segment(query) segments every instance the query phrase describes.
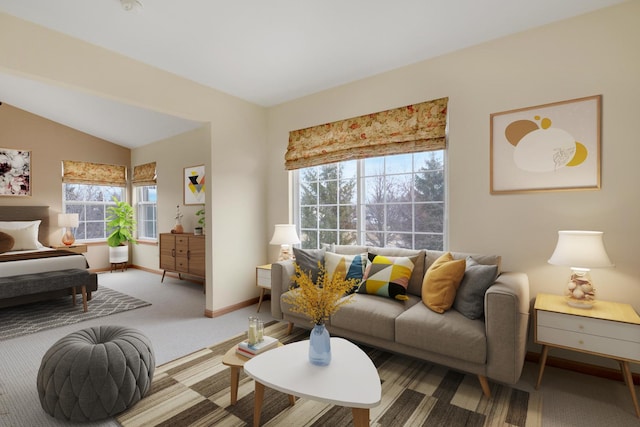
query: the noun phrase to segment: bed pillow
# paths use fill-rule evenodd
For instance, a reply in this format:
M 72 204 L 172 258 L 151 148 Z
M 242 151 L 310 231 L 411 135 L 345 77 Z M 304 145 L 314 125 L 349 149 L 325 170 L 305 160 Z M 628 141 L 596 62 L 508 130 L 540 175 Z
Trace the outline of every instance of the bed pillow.
M 422 300 L 425 305 L 432 310 L 438 313 L 443 313 L 451 308 L 456 296 L 456 292 L 464 275 L 466 263 L 465 259 L 455 260 L 449 251 L 438 258 L 428 269 L 423 280 L 422 295 Z
M 418 259 L 418 255 L 411 257 L 389 256 L 377 255 L 374 253 L 368 253 L 370 263 L 367 266 L 364 279 L 357 292 L 359 293 L 372 294 L 404 301 L 410 299 L 407 295 L 407 290 L 410 278 Z
M 16 224 L 18 222 L 4 222 L 0 223 L 0 232 L 8 234 L 12 236 L 14 240 L 13 250 L 35 250 L 43 247 L 38 240 L 38 233 L 40 221 L 35 221 L 31 222 L 21 222 L 26 225 L 21 226 Z
M 498 273 L 498 265 L 485 265 L 477 263 L 470 255 L 466 259 L 466 267 L 464 276 L 459 287 L 453 304 L 453 308 L 461 313 L 465 316 L 471 319 L 478 319 L 482 317 L 484 313 L 484 296 L 487 290 L 494 282 Z
M 332 280 L 337 274 L 346 279 L 356 279 L 356 284 L 352 290 L 347 293 L 352 293 L 356 291 L 362 280 L 364 275 L 365 268 L 367 264 L 367 254 L 363 253 L 350 255 L 333 253 L 334 252 L 326 252 L 324 258 L 326 274 L 328 280 Z
M 14 238 L 9 234 L 2 232 L 0 232 L 0 253 L 8 252 L 9 251 L 13 248 L 14 244 Z
M 302 249 L 294 247 L 293 252 L 295 257 L 295 261 L 303 272 L 307 275 L 316 283 L 319 270 L 319 263 L 324 266 L 324 261 L 325 249 Z

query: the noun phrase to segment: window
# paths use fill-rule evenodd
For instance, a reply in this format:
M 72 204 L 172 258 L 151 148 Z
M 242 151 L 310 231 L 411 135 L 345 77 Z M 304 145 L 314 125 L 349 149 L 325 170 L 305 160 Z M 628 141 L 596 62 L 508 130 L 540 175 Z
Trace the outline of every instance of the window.
M 136 187 L 137 213 L 137 231 L 139 239 L 157 240 L 157 186 L 153 185 L 144 185 Z
M 394 155 L 341 162 L 300 169 L 294 172 L 295 186 L 297 193 L 295 211 L 303 248 L 319 248 L 323 245 L 332 243 L 344 245 L 356 244 L 406 248 L 443 250 L 444 245 L 445 215 L 444 149 L 417 153 Z
M 107 236 L 106 223 L 107 207 L 114 205 L 112 197 L 114 196 L 119 200 L 124 200 L 125 196 L 125 188 L 116 186 L 70 183 L 65 183 L 63 186 L 63 212 L 68 213 L 79 213 L 79 225 L 75 233 L 76 240 L 89 241 L 99 241 L 106 240 Z

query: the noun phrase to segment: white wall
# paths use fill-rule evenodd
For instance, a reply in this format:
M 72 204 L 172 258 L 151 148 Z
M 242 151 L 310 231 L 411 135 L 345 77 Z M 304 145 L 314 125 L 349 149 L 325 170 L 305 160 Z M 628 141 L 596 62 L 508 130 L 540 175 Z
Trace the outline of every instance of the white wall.
M 283 166 L 289 131 L 328 122 L 447 96 L 449 100 L 448 184 L 449 204 L 448 250 L 502 254 L 504 269 L 528 272 L 532 298 L 539 292 L 563 293 L 569 269 L 547 264 L 561 229 L 590 229 L 603 231 L 606 248 L 616 267 L 592 271 L 600 299 L 631 303 L 640 312 L 640 263 L 636 260 L 640 250 L 640 169 L 637 165 L 640 149 L 637 127 L 640 101 L 640 2 L 629 2 L 611 8 L 497 40 L 280 105 L 269 110 L 269 148 L 268 225 L 288 220 L 288 175 Z M 489 180 L 489 117 L 491 113 L 588 96 L 603 94 L 602 133 L 602 188 L 598 191 L 548 192 L 511 195 L 491 195 Z

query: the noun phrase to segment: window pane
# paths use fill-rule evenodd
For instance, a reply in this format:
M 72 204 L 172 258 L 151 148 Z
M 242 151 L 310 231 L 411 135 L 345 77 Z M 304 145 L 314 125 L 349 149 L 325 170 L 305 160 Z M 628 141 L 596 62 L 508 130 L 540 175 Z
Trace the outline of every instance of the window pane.
M 408 154 L 349 161 L 299 170 L 294 176 L 299 196 L 296 206 L 296 223 L 300 224 L 303 246 L 317 248 L 331 243 L 412 248 L 441 249 L 443 245 L 445 216 L 444 150 L 440 151 Z
M 115 187 L 94 185 L 74 184 L 63 184 L 63 211 L 66 213 L 79 213 L 79 225 L 74 233 L 77 240 L 104 240 L 106 237 L 106 208 L 114 204 L 111 197 L 114 196 L 120 200 L 124 200 L 125 189 L 122 187 Z
M 337 229 L 337 206 L 321 206 L 319 209 L 319 229 Z

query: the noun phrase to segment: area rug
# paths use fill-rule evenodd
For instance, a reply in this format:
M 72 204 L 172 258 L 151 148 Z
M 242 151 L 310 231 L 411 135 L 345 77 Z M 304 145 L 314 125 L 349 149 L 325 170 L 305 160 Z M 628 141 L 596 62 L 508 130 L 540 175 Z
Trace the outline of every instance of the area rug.
M 518 426 L 541 426 L 541 400 L 539 395 L 490 382 L 492 399 L 484 397 L 476 376 L 468 375 L 440 366 L 365 346 L 361 346 L 375 364 L 382 382 L 382 402 L 370 411 L 371 426 Z M 239 336 L 157 367 L 150 391 L 140 402 L 116 418 L 123 427 L 152 426 L 244 426 L 253 424 L 254 382 L 241 373 L 237 405 L 230 406 L 230 371 L 221 362 L 224 353 L 243 337 Z M 300 398 L 290 407 L 287 395 L 266 388 L 261 420 L 262 426 L 350 426 L 353 421 L 351 409 Z M 308 338 L 309 331 L 295 327 L 291 335 L 286 336 L 287 323 L 279 322 L 268 326 L 264 332 L 286 343 Z
M 92 293 L 92 298 L 88 303 L 88 311 L 84 313 L 81 296 L 76 296 L 76 306 L 72 305 L 70 297 L 66 297 L 0 309 L 0 341 L 9 339 L 49 329 L 73 324 L 87 320 L 110 315 L 151 305 L 152 304 L 103 286 L 96 291 Z

